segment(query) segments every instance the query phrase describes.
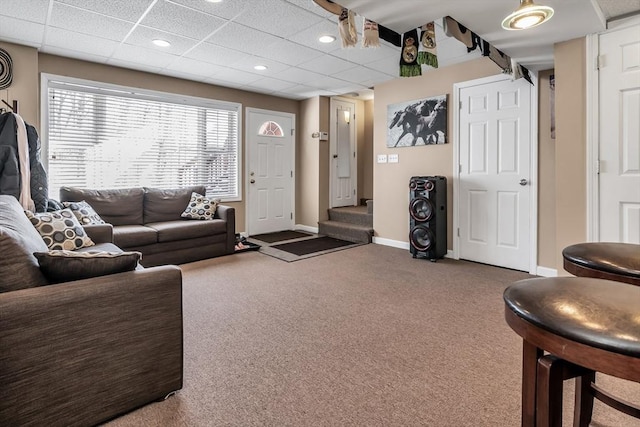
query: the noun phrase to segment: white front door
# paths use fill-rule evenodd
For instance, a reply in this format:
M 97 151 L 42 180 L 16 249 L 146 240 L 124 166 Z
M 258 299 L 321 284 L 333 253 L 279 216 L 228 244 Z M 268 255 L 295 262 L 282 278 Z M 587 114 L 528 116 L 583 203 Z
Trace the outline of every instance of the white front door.
M 331 170 L 330 174 L 331 188 L 331 207 L 351 206 L 356 205 L 356 190 L 357 182 L 355 106 L 353 103 L 339 100 L 331 99 L 330 104 L 330 140 Z
M 271 111 L 247 108 L 248 117 L 246 130 L 247 150 L 247 169 L 246 180 L 248 188 L 247 213 L 247 233 L 252 235 L 293 229 L 294 223 L 293 213 L 294 181 L 294 156 L 295 150 L 293 132 L 295 116 L 291 114 Z
M 600 69 L 599 74 L 599 179 L 599 241 L 619 242 L 640 244 L 640 23 L 630 27 L 600 35 L 599 40 Z
M 462 84 L 459 93 L 460 106 L 459 123 L 459 183 L 458 210 L 459 258 L 530 272 L 531 268 L 530 253 L 530 228 L 532 219 L 530 214 L 531 168 L 530 162 L 531 138 L 531 84 L 523 79 L 515 80 L 492 79 L 489 83 L 483 82 Z

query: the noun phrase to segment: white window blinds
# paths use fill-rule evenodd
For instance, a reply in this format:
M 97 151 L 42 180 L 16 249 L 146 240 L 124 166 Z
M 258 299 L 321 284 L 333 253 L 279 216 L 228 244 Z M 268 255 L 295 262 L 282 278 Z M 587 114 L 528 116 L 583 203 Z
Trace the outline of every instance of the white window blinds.
M 164 188 L 193 185 L 206 185 L 208 196 L 229 200 L 239 199 L 239 104 L 217 102 L 198 98 L 179 98 L 174 95 L 146 92 L 137 93 L 128 88 L 101 87 L 55 80 L 50 80 L 47 85 L 48 109 L 47 118 L 49 194 L 56 199 L 61 185 L 88 188 L 122 188 L 142 186 Z

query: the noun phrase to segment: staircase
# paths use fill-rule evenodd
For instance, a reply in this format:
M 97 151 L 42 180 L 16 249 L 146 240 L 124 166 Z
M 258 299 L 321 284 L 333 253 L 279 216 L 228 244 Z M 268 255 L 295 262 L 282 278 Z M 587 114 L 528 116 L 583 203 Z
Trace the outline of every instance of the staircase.
M 329 220 L 319 222 L 318 234 L 324 235 L 343 240 L 359 243 L 371 243 L 373 234 L 373 200 L 366 200 L 366 206 L 353 206 L 328 209 L 329 216 Z

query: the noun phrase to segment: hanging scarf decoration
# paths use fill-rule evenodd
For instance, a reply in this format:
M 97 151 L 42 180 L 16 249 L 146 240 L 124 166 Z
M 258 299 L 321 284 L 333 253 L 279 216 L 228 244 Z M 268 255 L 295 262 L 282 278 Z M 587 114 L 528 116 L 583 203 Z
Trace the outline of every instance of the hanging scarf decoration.
M 363 18 L 363 36 L 362 45 L 364 48 L 375 47 L 380 47 L 379 29 L 377 23 L 366 18 Z
M 400 62 L 400 77 L 406 77 L 421 76 L 421 66 L 418 62 L 418 33 L 416 29 L 403 33 L 402 42 L 402 46 Z
M 533 82 L 528 69 L 514 61 L 507 55 L 484 40 L 448 15 L 444 20 L 444 30 L 447 35 L 455 38 L 467 46 L 467 51 L 470 52 L 479 47 L 482 55 L 488 57 L 502 69 L 504 74 L 510 74 L 513 80 L 523 78 L 533 85 Z
M 422 65 L 427 65 L 434 68 L 438 68 L 437 50 L 435 29 L 434 22 L 429 22 L 421 27 L 420 41 L 418 51 L 418 63 Z
M 355 24 L 354 13 L 346 8 L 342 8 L 338 21 L 339 32 L 342 40 L 342 47 L 352 47 L 356 45 L 357 41 L 357 32 Z

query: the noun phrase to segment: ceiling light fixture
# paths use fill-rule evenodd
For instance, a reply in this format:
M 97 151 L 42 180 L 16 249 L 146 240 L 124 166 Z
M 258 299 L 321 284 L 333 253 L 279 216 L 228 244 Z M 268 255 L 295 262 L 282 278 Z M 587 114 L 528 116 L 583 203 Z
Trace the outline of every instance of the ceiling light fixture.
M 545 6 L 541 6 L 534 4 L 533 0 L 520 0 L 520 6 L 512 13 L 505 18 L 502 22 L 502 27 L 507 30 L 521 30 L 531 28 L 539 25 L 549 20 L 553 16 L 554 11 L 551 7 Z
M 219 3 L 223 1 L 221 0 L 206 0 L 207 2 L 214 3 Z
M 254 66 L 254 69 L 259 71 L 263 71 L 267 69 L 268 67 L 264 65 L 258 65 Z
M 324 35 L 318 38 L 319 42 L 324 43 L 331 43 L 335 41 L 336 39 L 337 38 L 331 35 Z
M 152 41 L 156 46 L 163 47 L 167 47 L 171 46 L 170 42 L 160 39 L 156 39 Z

